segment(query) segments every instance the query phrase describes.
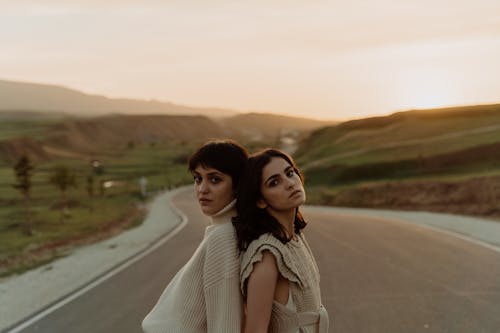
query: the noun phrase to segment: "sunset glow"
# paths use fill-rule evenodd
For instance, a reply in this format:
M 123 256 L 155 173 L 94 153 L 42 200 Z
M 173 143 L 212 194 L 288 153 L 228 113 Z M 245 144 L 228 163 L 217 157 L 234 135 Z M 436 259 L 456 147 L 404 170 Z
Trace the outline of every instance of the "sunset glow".
M 233 1 L 112 1 L 105 4 L 95 1 L 29 0 L 10 2 L 0 0 L 0 79 L 61 85 L 89 93 L 117 97 L 153 99 L 194 106 L 233 108 L 242 111 L 263 111 L 335 119 L 348 119 L 388 113 L 409 109 L 500 102 L 500 2 L 489 0 L 467 1 L 398 1 L 394 0 L 335 2 L 286 1 L 237 3 Z
M 421 68 L 411 68 L 402 70 L 397 80 L 397 85 L 394 91 L 394 97 L 401 105 L 401 109 L 422 109 L 438 107 L 451 106 L 456 104 L 460 104 L 461 96 L 464 92 L 463 85 L 456 81 L 451 79 L 453 72 L 442 68 L 429 66 Z

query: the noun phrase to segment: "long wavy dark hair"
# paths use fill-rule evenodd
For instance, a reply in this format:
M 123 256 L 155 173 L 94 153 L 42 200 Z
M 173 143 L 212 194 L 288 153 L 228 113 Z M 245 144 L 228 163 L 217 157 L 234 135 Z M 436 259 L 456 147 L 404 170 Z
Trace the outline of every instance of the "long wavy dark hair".
M 299 176 L 303 184 L 304 179 L 303 176 L 289 155 L 279 150 L 270 148 L 263 151 L 251 155 L 248 160 L 237 191 L 237 200 L 236 205 L 238 216 L 233 218 L 232 222 L 236 230 L 238 241 L 238 248 L 242 251 L 246 250 L 249 244 L 263 234 L 267 233 L 271 233 L 284 244 L 290 241 L 283 226 L 271 215 L 264 209 L 257 207 L 258 200 L 262 198 L 261 188 L 263 168 L 275 157 L 281 158 L 288 162 Z M 299 233 L 307 224 L 297 207 L 294 224 L 295 233 Z

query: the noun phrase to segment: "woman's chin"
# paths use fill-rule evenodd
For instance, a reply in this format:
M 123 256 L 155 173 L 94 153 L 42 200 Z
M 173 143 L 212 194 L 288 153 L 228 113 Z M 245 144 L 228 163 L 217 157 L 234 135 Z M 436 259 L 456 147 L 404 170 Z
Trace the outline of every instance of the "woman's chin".
M 215 214 L 216 212 L 211 208 L 213 207 L 206 206 L 202 206 L 200 207 L 203 214 L 207 216 L 211 216 Z
M 306 201 L 306 197 L 305 193 L 302 193 L 302 195 L 298 197 L 297 198 L 295 202 L 295 204 L 297 207 L 304 204 Z

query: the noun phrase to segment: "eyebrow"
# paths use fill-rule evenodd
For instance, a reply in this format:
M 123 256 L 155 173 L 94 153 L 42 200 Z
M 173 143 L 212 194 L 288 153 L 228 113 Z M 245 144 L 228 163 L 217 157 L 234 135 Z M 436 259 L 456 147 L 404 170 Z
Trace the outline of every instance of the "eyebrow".
M 205 175 L 209 176 L 222 176 L 222 173 L 215 171 L 211 172 L 210 172 Z M 193 175 L 197 175 L 201 176 L 202 174 L 200 172 L 194 171 L 192 173 Z
M 222 173 L 218 172 L 211 172 L 206 175 L 210 176 L 222 176 Z
M 269 181 L 274 179 L 275 178 L 279 177 L 279 174 L 274 174 L 267 178 L 264 182 L 264 184 L 267 184 Z M 282 171 L 285 173 L 290 169 L 293 169 L 293 167 L 289 165 Z

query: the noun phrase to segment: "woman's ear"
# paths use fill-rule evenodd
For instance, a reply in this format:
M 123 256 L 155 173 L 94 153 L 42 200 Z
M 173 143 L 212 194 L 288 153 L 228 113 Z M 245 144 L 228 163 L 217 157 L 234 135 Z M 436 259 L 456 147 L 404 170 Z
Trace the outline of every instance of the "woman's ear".
M 264 200 L 265 199 L 260 198 L 262 199 L 258 199 L 256 204 L 258 208 L 263 209 L 267 208 L 268 205 L 267 204 Z

